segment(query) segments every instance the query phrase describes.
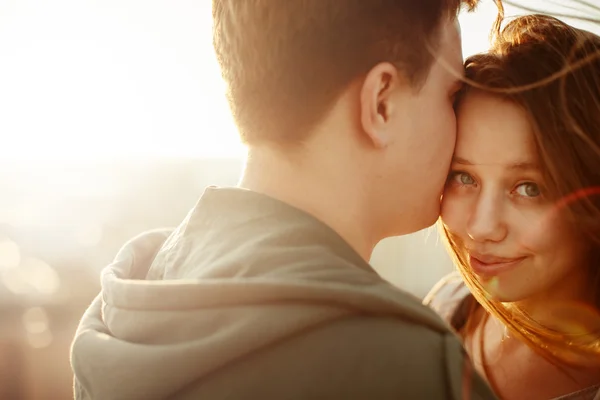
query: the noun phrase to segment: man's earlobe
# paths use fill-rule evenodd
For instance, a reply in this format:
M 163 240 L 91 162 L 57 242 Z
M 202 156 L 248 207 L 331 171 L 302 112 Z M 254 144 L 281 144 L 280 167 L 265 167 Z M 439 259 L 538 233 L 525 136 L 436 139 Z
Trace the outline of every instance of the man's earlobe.
M 375 135 L 374 140 L 374 144 L 379 148 L 384 148 L 388 146 L 390 139 L 389 135 L 383 132 L 379 132 Z
M 361 119 L 363 131 L 372 144 L 376 147 L 386 147 L 390 142 L 388 122 L 392 108 L 391 100 L 393 89 L 397 84 L 398 72 L 395 66 L 389 63 L 380 63 L 370 70 L 366 76 L 361 89 Z

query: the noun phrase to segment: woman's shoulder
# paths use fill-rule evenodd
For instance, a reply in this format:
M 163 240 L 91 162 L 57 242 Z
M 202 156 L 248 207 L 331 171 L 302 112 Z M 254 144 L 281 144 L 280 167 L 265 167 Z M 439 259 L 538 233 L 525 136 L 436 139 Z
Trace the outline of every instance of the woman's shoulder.
M 567 395 L 555 398 L 552 400 L 596 400 L 600 399 L 600 384 L 592 387 L 587 388 L 580 391 L 574 392 Z
M 423 303 L 431 308 L 435 311 L 450 325 L 456 330 L 460 330 L 465 324 L 474 299 L 459 273 L 453 272 L 440 280 L 424 298 Z
M 470 293 L 462 278 L 458 272 L 452 272 L 444 277 L 436 283 L 429 293 L 424 298 L 423 303 L 437 311 L 440 308 L 446 308 L 449 302 L 461 301 L 470 294 Z

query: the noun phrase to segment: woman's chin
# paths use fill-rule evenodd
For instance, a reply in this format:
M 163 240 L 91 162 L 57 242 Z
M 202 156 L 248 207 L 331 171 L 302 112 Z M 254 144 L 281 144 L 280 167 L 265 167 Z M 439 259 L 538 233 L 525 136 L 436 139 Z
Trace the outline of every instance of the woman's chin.
M 504 303 L 517 302 L 522 300 L 527 297 L 522 294 L 524 293 L 519 293 L 516 287 L 510 283 L 504 282 L 506 281 L 499 276 L 495 276 L 491 277 L 476 277 L 484 289 L 488 298 L 492 300 Z

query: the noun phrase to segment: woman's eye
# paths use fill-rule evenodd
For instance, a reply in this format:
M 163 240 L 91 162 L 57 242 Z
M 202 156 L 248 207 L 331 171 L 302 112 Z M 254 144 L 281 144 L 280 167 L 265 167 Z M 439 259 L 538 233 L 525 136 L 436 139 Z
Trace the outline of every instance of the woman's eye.
M 519 195 L 525 197 L 537 197 L 541 195 L 541 191 L 538 185 L 534 183 L 530 182 L 525 183 L 521 184 L 516 188 L 515 192 Z
M 464 185 L 472 185 L 476 183 L 472 176 L 466 173 L 462 172 L 456 172 L 452 174 L 452 180 L 453 180 L 457 183 Z
M 470 175 L 466 174 L 461 174 L 460 179 L 461 179 L 461 183 L 468 185 L 476 183 L 475 182 L 474 180 Z
M 459 175 L 458 177 L 461 183 L 465 185 L 470 185 L 475 184 L 475 180 L 469 174 L 463 173 L 459 173 Z

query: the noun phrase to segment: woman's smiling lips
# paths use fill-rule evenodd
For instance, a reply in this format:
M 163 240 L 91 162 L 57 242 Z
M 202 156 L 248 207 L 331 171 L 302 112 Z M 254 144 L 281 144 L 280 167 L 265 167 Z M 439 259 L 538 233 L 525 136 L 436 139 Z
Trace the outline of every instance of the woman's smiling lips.
M 474 273 L 483 278 L 489 278 L 497 275 L 515 267 L 527 257 L 510 258 L 495 256 L 496 255 L 469 252 L 469 262 Z

